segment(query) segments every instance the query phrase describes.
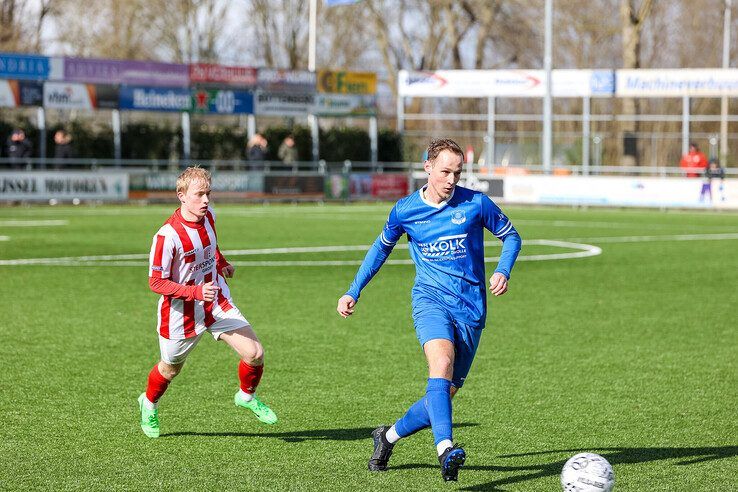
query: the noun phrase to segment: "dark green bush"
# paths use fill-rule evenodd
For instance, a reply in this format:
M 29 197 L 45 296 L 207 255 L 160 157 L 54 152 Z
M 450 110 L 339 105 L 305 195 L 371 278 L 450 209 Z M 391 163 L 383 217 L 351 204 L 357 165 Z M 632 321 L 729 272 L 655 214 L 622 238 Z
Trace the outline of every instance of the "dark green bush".
M 183 157 L 181 129 L 177 126 L 151 122 L 135 122 L 123 126 L 121 137 L 123 159 L 179 159 Z M 191 158 L 204 160 L 219 159 L 233 160 L 244 159 L 247 137 L 243 128 L 198 124 L 193 122 L 191 134 Z M 96 128 L 81 119 L 67 124 L 48 127 L 46 134 L 46 153 L 48 158 L 54 155 L 53 135 L 57 129 L 64 128 L 73 136 L 72 144 L 76 156 L 82 158 L 114 159 L 113 131 L 108 127 Z M 330 162 L 340 162 L 347 159 L 354 161 L 368 161 L 372 158 L 369 134 L 361 129 L 349 127 L 334 127 L 326 130 L 320 129 L 320 158 Z M 292 127 L 284 126 L 269 127 L 262 132 L 268 142 L 268 160 L 276 160 L 279 146 L 288 133 L 294 135 L 300 161 L 312 160 L 312 138 L 308 127 L 297 125 Z M 402 161 L 403 148 L 401 135 L 394 130 L 382 129 L 378 136 L 378 160 L 382 162 L 393 162 Z M 39 150 L 39 132 L 32 121 L 0 119 L 0 143 L 3 153 L 5 141 L 15 127 L 22 127 L 33 144 L 35 156 Z

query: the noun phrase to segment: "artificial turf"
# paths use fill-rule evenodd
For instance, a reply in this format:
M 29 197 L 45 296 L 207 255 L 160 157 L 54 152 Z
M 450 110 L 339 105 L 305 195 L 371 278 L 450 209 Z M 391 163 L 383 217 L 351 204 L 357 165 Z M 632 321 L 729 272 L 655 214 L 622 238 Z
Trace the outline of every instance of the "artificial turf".
M 579 250 L 532 241 L 559 240 L 600 247 L 603 253 L 590 257 L 517 262 L 507 295 L 489 299 L 488 324 L 468 380 L 454 402 L 455 440 L 465 443 L 469 458 L 457 484 L 443 484 L 428 429 L 396 445 L 389 472 L 374 475 L 366 469 L 373 427 L 395 421 L 424 392 L 426 368 L 410 319 L 410 290 L 415 272 L 411 265 L 386 265 L 363 293 L 354 316 L 344 321 L 334 310 L 358 267 L 324 262 L 361 260 L 363 251 L 296 252 L 225 255 L 238 266 L 230 286 L 235 300 L 266 346 L 266 371 L 258 393 L 281 417 L 277 426 L 266 426 L 232 404 L 237 385 L 237 358 L 226 345 L 204 338 L 161 401 L 162 437 L 148 440 L 139 429 L 137 399 L 158 356 L 155 295 L 148 290 L 145 258 L 71 259 L 62 264 L 8 264 L 6 260 L 148 253 L 153 235 L 175 206 L 0 207 L 0 296 L 0 454 L 0 490 L 474 490 L 557 491 L 560 470 L 568 457 L 584 450 L 604 455 L 615 468 L 617 491 L 738 491 L 738 314 L 738 214 L 666 211 L 504 207 L 525 240 L 522 256 L 542 256 Z M 391 203 L 343 205 L 217 205 L 219 244 L 223 251 L 274 248 L 369 245 L 379 233 Z M 408 259 L 407 250 L 397 250 L 391 259 Z M 254 266 L 253 262 L 284 261 L 288 264 Z M 500 251 L 492 245 L 488 257 Z

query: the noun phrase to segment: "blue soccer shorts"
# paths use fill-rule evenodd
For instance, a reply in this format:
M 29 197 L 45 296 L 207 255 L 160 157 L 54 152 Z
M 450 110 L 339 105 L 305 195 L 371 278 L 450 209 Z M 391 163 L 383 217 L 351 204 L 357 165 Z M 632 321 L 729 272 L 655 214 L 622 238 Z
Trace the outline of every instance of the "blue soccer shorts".
M 435 339 L 444 339 L 449 340 L 454 344 L 455 350 L 452 385 L 457 388 L 461 388 L 468 374 L 477 350 L 483 329 L 483 325 L 470 325 L 453 319 L 448 311 L 436 303 L 420 302 L 413 306 L 413 318 L 417 337 L 422 347 L 429 341 Z

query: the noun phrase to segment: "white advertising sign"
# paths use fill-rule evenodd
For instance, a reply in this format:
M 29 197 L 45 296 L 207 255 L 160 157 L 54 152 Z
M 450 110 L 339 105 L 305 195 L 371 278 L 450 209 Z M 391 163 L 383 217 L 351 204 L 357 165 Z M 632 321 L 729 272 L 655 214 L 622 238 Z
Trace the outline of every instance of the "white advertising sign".
M 399 92 L 400 96 L 437 97 L 481 97 L 504 96 L 529 97 L 541 97 L 545 90 L 545 72 L 540 70 L 442 70 L 431 72 L 410 72 L 402 70 L 399 75 Z
M 18 84 L 7 80 L 0 80 L 0 107 L 17 107 L 19 104 Z
M 127 173 L 93 172 L 0 172 L 0 202 L 8 200 L 41 201 L 47 201 L 51 199 L 62 200 L 71 200 L 75 198 L 86 200 L 123 201 L 128 199 L 129 182 Z
M 638 70 L 616 70 L 617 89 L 616 95 L 620 97 L 676 97 L 689 96 L 712 97 L 725 95 L 738 96 L 738 69 L 665 69 L 654 70 L 640 69 Z
M 287 93 L 257 92 L 254 97 L 254 104 L 255 114 L 260 115 L 291 116 L 303 116 L 310 113 L 314 105 L 315 99 L 315 95 L 306 93 Z
M 43 103 L 44 107 L 54 109 L 81 109 L 92 110 L 95 106 L 93 102 L 95 96 L 90 94 L 88 85 L 84 84 L 76 83 L 46 82 L 44 85 L 44 99 Z
M 738 179 L 727 179 L 722 182 L 722 190 L 720 180 L 714 179 L 710 188 L 703 189 L 704 180 L 700 178 L 615 177 L 549 176 L 529 175 L 513 176 L 504 176 L 504 195 L 505 201 L 517 203 L 655 207 L 728 208 L 738 208 Z
M 376 114 L 376 96 L 369 94 L 317 94 L 315 101 L 314 114 L 322 116 L 370 116 Z
M 400 96 L 414 97 L 544 97 L 546 88 L 546 73 L 542 70 L 443 70 L 432 72 L 411 72 L 403 70 L 399 73 L 398 88 Z M 553 70 L 552 75 L 552 94 L 556 97 L 610 96 L 614 93 L 614 72 L 610 70 Z

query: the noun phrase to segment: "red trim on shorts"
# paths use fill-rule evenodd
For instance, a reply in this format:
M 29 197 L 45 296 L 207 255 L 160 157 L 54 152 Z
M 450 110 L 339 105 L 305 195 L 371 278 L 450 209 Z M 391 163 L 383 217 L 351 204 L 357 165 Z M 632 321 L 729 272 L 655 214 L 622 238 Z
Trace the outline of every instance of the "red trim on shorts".
M 215 323 L 215 319 L 212 313 L 214 305 L 213 301 L 204 301 L 204 311 L 205 315 L 204 320 L 206 327 L 209 327 Z M 204 279 L 205 283 L 211 282 L 213 277 L 212 273 L 206 273 Z
M 161 307 L 160 314 L 161 318 L 160 329 L 160 335 L 164 338 L 169 339 L 170 332 L 169 331 L 169 321 L 170 313 L 171 301 L 169 297 L 164 297 Z
M 151 276 L 157 278 L 161 278 L 163 273 L 161 269 L 162 265 L 163 249 L 165 240 L 165 236 L 161 235 L 157 235 L 156 242 L 155 251 L 153 261 L 153 266 L 161 268 L 158 270 L 152 270 Z

